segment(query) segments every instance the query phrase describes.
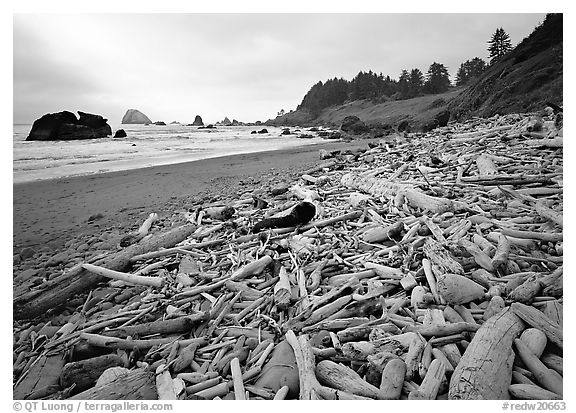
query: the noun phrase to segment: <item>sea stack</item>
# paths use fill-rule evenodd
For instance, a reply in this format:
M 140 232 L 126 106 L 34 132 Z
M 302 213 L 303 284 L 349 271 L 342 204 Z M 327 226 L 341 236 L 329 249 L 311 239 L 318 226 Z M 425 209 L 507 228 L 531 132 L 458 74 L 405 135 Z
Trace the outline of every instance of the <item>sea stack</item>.
M 146 115 L 139 111 L 135 109 L 128 109 L 124 116 L 123 117 L 121 123 L 124 124 L 149 124 L 153 122 L 146 116 Z
M 202 119 L 200 115 L 196 115 L 196 116 L 193 123 L 192 122 L 192 126 L 203 126 L 204 124 Z
M 37 140 L 41 141 L 62 140 L 76 140 L 102 138 L 112 135 L 112 130 L 106 119 L 101 116 L 78 111 L 79 119 L 71 112 L 67 111 L 47 114 L 36 120 L 33 125 L 29 135 L 25 141 L 32 141 Z

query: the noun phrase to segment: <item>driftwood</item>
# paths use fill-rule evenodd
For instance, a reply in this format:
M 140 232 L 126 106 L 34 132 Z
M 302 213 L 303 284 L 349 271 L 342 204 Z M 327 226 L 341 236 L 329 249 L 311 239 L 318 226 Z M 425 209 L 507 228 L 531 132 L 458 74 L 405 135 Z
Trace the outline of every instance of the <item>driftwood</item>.
M 511 383 L 511 377 L 514 354 L 511 348 L 511 344 L 524 327 L 523 322 L 507 307 L 506 309 L 485 322 L 475 335 L 451 377 L 449 392 L 449 399 L 476 399 L 489 400 L 509 398 L 508 389 Z
M 526 145 L 523 138 L 553 138 L 561 134 L 550 117 L 541 124 L 542 132 L 527 131 L 527 115 L 514 114 L 451 124 L 423 135 L 405 133 L 386 138 L 361 153 L 330 154 L 336 160 L 314 168 L 279 189 L 244 186 L 242 198 L 234 199 L 233 191 L 208 204 L 197 200 L 182 216 L 193 224 L 141 238 L 154 219 L 152 214 L 141 234 L 134 232 L 129 242 L 140 242 L 110 255 L 93 256 L 90 242 L 84 263 L 62 273 L 20 272 L 24 265 L 15 263 L 13 368 L 14 392 L 26 399 L 64 399 L 92 383 L 105 364 L 94 362 L 100 356 L 112 357 L 124 366 L 105 370 L 95 386 L 82 393 L 86 398 L 235 399 L 320 399 L 339 400 L 398 399 L 557 398 L 563 384 L 563 222 L 562 150 Z M 289 227 L 250 233 L 261 221 L 288 215 L 307 202 L 314 206 L 316 221 L 289 223 Z M 86 268 L 120 275 L 127 281 L 145 281 L 137 286 L 91 274 Z M 33 256 L 33 265 L 60 265 L 57 257 L 44 264 Z M 98 390 L 114 379 L 117 387 Z M 226 215 L 223 204 L 234 209 L 234 215 Z M 95 363 L 88 373 L 81 367 Z
M 394 359 L 389 361 L 383 369 L 380 387 L 380 392 L 383 398 L 391 400 L 396 400 L 400 398 L 403 383 L 405 378 L 406 370 L 406 364 L 400 359 Z
M 129 374 L 119 377 L 113 381 L 100 387 L 91 388 L 70 398 L 72 400 L 157 400 L 158 396 L 155 383 L 155 376 L 153 372 L 149 372 L 141 369 L 131 371 Z
M 15 387 L 13 393 L 13 399 L 18 400 L 29 398 L 31 394 L 35 393 L 42 389 L 51 388 L 50 394 L 60 390 L 59 380 L 65 361 L 62 354 L 58 354 L 49 356 L 43 354 L 38 357 L 25 375 Z
M 92 287 L 104 279 L 100 276 L 91 274 L 86 270 L 80 267 L 75 267 L 62 275 L 49 281 L 44 285 L 42 290 L 37 290 L 15 297 L 13 301 L 14 315 L 16 319 L 30 318 L 41 314 L 50 309 L 63 304 L 75 295 Z M 94 264 L 111 270 L 122 271 L 128 267 L 130 258 L 136 255 L 162 248 L 170 247 L 184 240 L 193 233 L 196 227 L 192 225 L 186 225 L 143 241 L 111 256 L 95 262 Z
M 95 385 L 97 380 L 104 371 L 109 368 L 124 365 L 124 360 L 116 354 L 110 354 L 76 362 L 66 364 L 62 370 L 60 381 L 62 387 L 65 388 L 75 385 L 74 391 L 79 392 L 83 391 Z
M 353 393 L 361 396 L 379 399 L 385 399 L 385 398 L 377 387 L 371 385 L 365 381 L 355 372 L 349 368 L 328 360 L 325 360 L 318 363 L 316 367 L 316 375 L 320 383 L 332 388 Z
M 562 377 L 555 371 L 546 367 L 524 342 L 519 339 L 515 339 L 514 342 L 515 346 L 520 357 L 523 362 L 533 374 L 537 382 L 543 386 L 546 389 L 560 395 L 563 395 L 563 388 Z
M 283 387 L 288 387 L 288 393 L 293 397 L 297 396 L 299 391 L 298 376 L 298 366 L 297 368 L 294 352 L 288 342 L 284 340 L 275 347 L 270 357 L 269 361 L 265 364 L 259 377 L 255 384 L 258 387 L 265 387 L 277 393 Z
M 195 324 L 209 319 L 209 313 L 198 313 L 200 314 L 175 318 L 167 320 L 159 320 L 152 322 L 139 324 L 139 325 L 114 328 L 106 331 L 102 334 L 106 336 L 124 338 L 129 336 L 134 337 L 141 337 L 146 335 L 161 334 L 172 334 L 189 332 Z
M 445 365 L 440 360 L 436 359 L 431 362 L 431 363 L 420 387 L 409 394 L 409 399 L 416 400 L 435 400 L 445 375 Z
M 563 348 L 563 333 L 561 328 L 541 312 L 533 307 L 518 303 L 513 303 L 511 306 L 511 311 L 519 317 L 529 325 L 533 327 L 537 328 L 545 333 L 549 341 L 555 344 L 560 348 Z

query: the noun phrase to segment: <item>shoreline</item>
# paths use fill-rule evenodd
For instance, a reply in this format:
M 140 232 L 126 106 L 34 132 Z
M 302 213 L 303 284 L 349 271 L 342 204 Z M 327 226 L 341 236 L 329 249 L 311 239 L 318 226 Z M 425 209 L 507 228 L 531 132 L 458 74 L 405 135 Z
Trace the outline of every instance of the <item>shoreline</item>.
M 321 162 L 318 155 L 319 149 L 338 150 L 365 148 L 370 140 L 359 140 L 348 142 L 337 142 L 331 141 L 285 149 L 231 155 L 179 163 L 95 174 L 18 183 L 13 183 L 13 251 L 16 255 L 23 247 L 59 249 L 69 240 L 79 235 L 99 234 L 107 227 L 121 227 L 130 228 L 140 223 L 153 211 L 164 217 L 186 208 L 194 198 L 208 198 L 236 192 L 241 189 L 245 192 L 258 185 L 270 185 L 288 180 L 300 172 Z M 101 214 L 102 218 L 88 223 L 88 217 Z

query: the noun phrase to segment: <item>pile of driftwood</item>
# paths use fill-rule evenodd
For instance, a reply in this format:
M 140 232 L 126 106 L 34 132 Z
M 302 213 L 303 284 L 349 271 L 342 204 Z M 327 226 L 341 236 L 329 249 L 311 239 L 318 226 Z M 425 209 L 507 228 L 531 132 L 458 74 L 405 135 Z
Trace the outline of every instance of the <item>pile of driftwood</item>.
M 322 163 L 303 174 L 298 182 L 272 188 L 266 193 L 248 193 L 233 203 L 207 205 L 188 211 L 188 224 L 160 234 L 146 235 L 157 217 L 153 213 L 139 231 L 123 239 L 124 249 L 76 267 L 32 289 L 16 290 L 14 301 L 14 399 L 562 399 L 563 320 L 562 127 L 559 116 L 551 111 L 543 114 L 513 114 L 449 125 L 425 134 L 406 134 L 389 137 L 362 153 L 321 153 Z M 37 320 L 47 311 L 79 299 L 75 314 L 39 325 Z

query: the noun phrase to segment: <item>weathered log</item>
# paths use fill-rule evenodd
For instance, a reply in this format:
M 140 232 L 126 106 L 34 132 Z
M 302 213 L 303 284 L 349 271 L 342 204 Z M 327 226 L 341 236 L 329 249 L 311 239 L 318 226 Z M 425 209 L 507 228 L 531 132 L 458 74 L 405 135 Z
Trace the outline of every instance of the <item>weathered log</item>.
M 424 210 L 428 210 L 434 213 L 441 213 L 449 211 L 456 211 L 469 208 L 464 203 L 443 198 L 433 197 L 414 189 L 408 185 L 398 183 L 377 178 L 369 178 L 351 173 L 347 173 L 341 179 L 341 184 L 347 187 L 363 191 L 375 196 L 384 196 L 392 199 L 399 194 L 405 197 L 410 205 Z
M 524 400 L 562 400 L 562 396 L 550 391 L 544 389 L 540 387 L 535 385 L 525 384 L 512 384 L 509 388 L 509 392 L 515 399 Z
M 491 157 L 485 154 L 482 154 L 476 158 L 476 162 L 478 169 L 479 175 L 491 175 L 498 174 L 498 170 L 493 162 Z
M 462 246 L 472 255 L 476 263 L 480 266 L 486 270 L 491 272 L 494 270 L 492 262 L 492 259 L 475 244 L 467 240 L 462 238 L 457 242 Z
M 272 352 L 268 362 L 263 365 L 260 375 L 255 383 L 255 387 L 263 387 L 275 392 L 278 392 L 283 386 L 287 386 L 289 389 L 288 395 L 291 397 L 297 397 L 299 392 L 298 369 L 294 352 L 289 343 L 285 339 L 275 346 Z
M 156 345 L 160 345 L 172 343 L 178 339 L 178 337 L 173 337 L 159 338 L 144 340 L 139 340 L 123 339 L 115 337 L 111 337 L 83 332 L 80 334 L 80 338 L 87 340 L 89 344 L 100 347 L 118 349 L 133 350 L 134 348 L 143 349 L 148 349 Z M 206 344 L 206 338 L 196 338 L 184 340 L 180 340 L 180 345 L 188 345 L 193 343 Z
M 541 312 L 535 308 L 521 303 L 513 303 L 511 306 L 511 311 L 529 325 L 542 331 L 545 333 L 549 341 L 555 344 L 562 349 L 563 347 L 563 332 L 559 325 L 555 323 L 547 317 Z
M 93 274 L 79 266 L 75 266 L 60 276 L 52 279 L 45 283 L 42 290 L 29 291 L 13 298 L 14 318 L 18 320 L 35 317 L 44 313 L 48 310 L 64 304 L 75 295 L 81 293 L 103 281 L 104 277 Z M 137 255 L 163 248 L 171 247 L 178 243 L 183 241 L 195 231 L 196 225 L 184 225 L 160 235 L 153 236 L 108 257 L 95 261 L 93 264 L 117 271 L 124 271 L 130 266 L 130 258 Z
M 380 389 L 370 384 L 364 380 L 354 371 L 347 367 L 329 360 L 323 360 L 316 365 L 316 376 L 319 382 L 329 387 L 366 397 L 384 400 L 385 398 Z
M 446 273 L 458 274 L 460 275 L 464 274 L 464 270 L 461 264 L 455 260 L 447 250 L 439 243 L 433 239 L 427 237 L 422 250 L 429 260 L 434 274 L 437 278 Z
M 510 250 L 510 242 L 505 235 L 499 233 L 498 241 L 498 245 L 494 254 L 492 258 L 492 265 L 495 270 L 501 267 L 506 265 L 509 256 Z
M 246 396 L 245 392 L 244 385 L 242 378 L 242 374 L 239 359 L 236 357 L 231 360 L 230 365 L 233 384 L 235 400 L 246 400 Z
M 549 368 L 554 370 L 560 374 L 561 375 L 563 375 L 563 358 L 555 354 L 551 353 L 546 353 L 548 354 L 545 354 L 541 357 L 541 361 Z
M 563 395 L 563 382 L 562 377 L 556 371 L 545 366 L 539 359 L 523 341 L 519 339 L 515 339 L 514 342 L 516 349 L 522 361 L 532 373 L 536 379 L 536 381 L 546 389 L 560 395 Z
M 507 307 L 500 313 L 485 322 L 477 332 L 464 353 L 450 380 L 449 393 L 449 399 L 462 399 L 471 400 L 482 399 L 486 400 L 503 399 L 509 399 L 508 388 L 510 386 L 514 354 L 512 350 L 512 342 L 524 328 L 524 323 Z
M 138 337 L 155 334 L 167 334 L 186 333 L 191 331 L 195 324 L 210 319 L 209 311 L 193 315 L 163 320 L 162 319 L 151 322 L 131 326 L 119 327 L 104 331 L 102 334 L 111 337 L 125 338 L 129 336 Z
M 115 354 L 110 354 L 66 364 L 63 369 L 61 374 L 60 381 L 62 387 L 66 388 L 74 384 L 77 386 L 73 389 L 75 393 L 81 392 L 95 385 L 101 374 L 107 369 L 112 367 L 123 366 L 124 362 L 122 358 Z
M 370 229 L 363 233 L 362 237 L 365 242 L 371 243 L 375 243 L 390 240 L 398 236 L 402 230 L 404 226 L 402 221 L 396 221 L 395 223 L 387 226 L 386 227 L 380 226 Z
M 435 358 L 431 363 L 428 369 L 427 373 L 418 389 L 410 392 L 408 399 L 412 400 L 435 400 L 441 385 L 442 381 L 445 377 L 445 373 L 446 369 L 443 363 L 439 360 Z
M 382 372 L 380 390 L 384 398 L 388 400 L 396 400 L 400 398 L 401 393 L 406 372 L 406 366 L 403 360 L 399 359 L 391 359 L 385 366 Z
M 288 276 L 285 266 L 281 266 L 279 274 L 279 279 L 277 283 L 274 287 L 274 301 L 277 307 L 282 311 L 287 310 L 290 304 L 292 297 L 290 282 Z
M 43 355 L 39 356 L 26 372 L 24 372 L 25 376 L 19 380 L 13 391 L 13 399 L 18 400 L 28 399 L 32 394 L 37 392 L 42 389 L 50 388 L 55 392 L 60 389 L 59 380 L 63 368 L 65 364 L 63 354 L 58 354 L 49 356 Z
M 151 277 L 131 274 L 113 270 L 91 264 L 82 264 L 82 268 L 94 274 L 113 279 L 122 281 L 131 284 L 138 285 L 151 286 L 160 289 L 164 284 L 164 279 L 160 277 Z
M 456 334 L 463 332 L 473 332 L 477 331 L 481 327 L 477 324 L 473 323 L 462 322 L 460 323 L 453 323 L 442 325 L 436 324 L 420 327 L 416 330 L 423 336 L 428 337 L 438 337 Z
M 508 295 L 509 300 L 518 302 L 523 303 L 530 303 L 534 297 L 536 297 L 540 292 L 542 288 L 541 284 L 537 276 L 532 276 L 511 291 Z
M 418 375 L 419 366 L 424 348 L 426 343 L 420 335 L 414 334 L 413 338 L 405 358 L 406 368 L 406 380 L 411 380 Z
M 162 364 L 156 368 L 156 376 L 155 380 L 156 388 L 158 396 L 158 400 L 177 400 L 179 393 L 174 381 L 172 379 L 169 371 L 164 364 Z M 182 384 L 183 390 L 185 386 Z M 180 381 L 183 379 L 176 379 Z
M 285 335 L 285 338 L 292 348 L 298 369 L 299 381 L 299 400 L 309 400 L 318 399 L 316 392 L 319 387 L 321 386 L 316 377 L 315 372 L 315 357 L 313 353 L 312 348 L 309 343 L 307 335 L 301 335 L 297 338 L 292 330 L 288 330 Z
M 172 368 L 175 373 L 179 372 L 190 366 L 190 365 L 194 358 L 197 349 L 200 343 L 192 343 L 185 347 L 174 361 Z
M 121 376 L 111 382 L 100 387 L 94 387 L 78 394 L 70 398 L 72 400 L 157 400 L 158 396 L 156 388 L 154 373 L 142 369 L 138 369 L 132 371 L 126 375 Z
M 232 280 L 239 280 L 247 277 L 253 275 L 259 275 L 266 267 L 272 263 L 273 260 L 270 256 L 266 255 L 261 258 L 246 265 L 240 268 L 233 273 L 230 278 Z
M 509 228 L 502 228 L 502 234 L 506 235 L 506 236 L 524 239 L 538 240 L 548 242 L 559 242 L 563 241 L 563 233 L 536 232 L 532 231 L 527 231 L 517 230 Z
M 439 295 L 448 303 L 453 305 L 464 304 L 484 297 L 485 291 L 483 287 L 470 279 L 458 274 L 444 274 L 438 278 L 437 286 Z

